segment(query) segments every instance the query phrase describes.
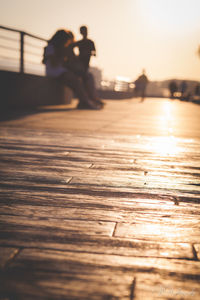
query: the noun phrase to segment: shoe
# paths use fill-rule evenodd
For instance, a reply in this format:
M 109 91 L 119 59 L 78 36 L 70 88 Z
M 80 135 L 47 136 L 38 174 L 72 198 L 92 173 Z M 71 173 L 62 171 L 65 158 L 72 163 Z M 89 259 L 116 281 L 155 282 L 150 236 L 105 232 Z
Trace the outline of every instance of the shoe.
M 91 100 L 90 100 L 87 102 L 90 107 L 90 109 L 99 110 L 102 108 L 100 104 L 95 101 Z
M 80 102 L 79 103 L 77 107 L 77 109 L 82 109 L 80 110 L 84 109 L 99 110 L 101 109 L 101 106 L 98 104 L 91 101 L 87 101 L 87 104 L 85 101 L 84 103 Z
M 94 103 L 101 107 L 102 109 L 104 107 L 105 103 L 101 100 L 98 98 L 93 98 Z

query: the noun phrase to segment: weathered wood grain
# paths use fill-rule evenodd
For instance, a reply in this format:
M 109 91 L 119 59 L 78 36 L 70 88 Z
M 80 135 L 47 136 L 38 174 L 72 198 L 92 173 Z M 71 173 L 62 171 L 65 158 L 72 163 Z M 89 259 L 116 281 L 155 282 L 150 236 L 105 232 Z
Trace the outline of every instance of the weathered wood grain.
M 21 251 L 15 261 L 11 264 L 7 270 L 5 278 L 10 287 L 10 293 L 19 293 L 23 300 L 25 296 L 38 296 L 46 298 L 50 296 L 56 299 L 58 296 L 67 299 L 73 299 L 74 296 L 80 299 L 86 299 L 87 297 L 93 299 L 130 299 L 130 289 L 133 278 L 137 278 L 136 282 L 135 295 L 138 298 L 143 295 L 148 298 L 153 299 L 158 296 L 162 299 L 168 299 L 169 295 L 167 289 L 171 289 L 175 293 L 180 292 L 193 293 L 194 299 L 198 299 L 200 291 L 197 281 L 199 278 L 199 262 L 159 259 L 152 258 L 147 260 L 144 258 L 129 258 L 122 256 L 105 255 L 102 261 L 102 255 L 96 254 L 39 250 L 30 250 L 26 249 Z M 20 276 L 26 274 L 25 280 L 20 285 Z M 188 283 L 187 288 L 185 285 L 185 279 Z M 76 285 L 76 290 L 73 286 Z M 30 281 L 32 285 L 30 288 Z M 49 275 L 47 280 L 47 274 Z
M 90 222 L 84 229 L 72 228 L 70 230 L 69 225 L 64 230 L 62 225 L 57 225 L 57 229 L 51 218 L 36 218 L 31 222 L 23 219 L 23 224 L 20 218 L 16 217 L 15 220 L 16 223 L 12 224 L 9 217 L 6 223 L 1 223 L 0 239 L 1 245 L 5 245 L 27 247 L 31 248 L 35 247 L 40 248 L 64 250 L 72 250 L 78 252 L 86 252 L 106 254 L 114 254 L 126 256 L 158 257 L 194 259 L 191 245 L 186 243 L 165 243 L 160 238 L 160 242 L 129 239 L 124 238 L 108 237 L 104 236 L 102 231 L 95 231 L 87 230 L 88 226 L 92 226 Z M 71 220 L 71 223 L 75 225 L 79 222 Z M 103 225 L 101 221 L 99 225 Z
M 198 127 L 189 125 L 185 129 L 177 124 L 172 138 L 167 128 L 159 127 L 159 108 L 163 103 L 176 106 L 177 102 L 154 101 L 150 107 L 148 101 L 142 104 L 131 101 L 111 103 L 101 112 L 50 110 L 16 120 L 6 121 L 0 125 L 0 275 L 0 299 L 74 299 L 130 300 L 135 299 L 199 299 L 200 263 L 199 249 L 200 241 L 200 137 Z M 198 120 L 199 112 L 190 105 L 193 114 L 192 119 Z M 142 114 L 142 106 L 149 108 Z M 178 117 L 183 122 L 181 112 Z
M 170 242 L 181 242 L 198 243 L 200 235 L 200 229 L 198 220 L 186 222 L 174 220 L 165 223 L 158 219 L 156 221 L 152 222 L 143 221 L 139 222 L 125 223 L 121 223 L 117 224 L 117 227 L 115 231 L 115 236 L 120 237 L 133 238 L 137 239 L 140 238 L 143 240 L 150 240 Z
M 24 216 L 24 215 L 32 217 L 40 218 L 44 217 L 60 219 L 73 219 L 97 221 L 122 222 L 148 222 L 151 218 L 151 223 L 158 222 L 164 225 L 172 225 L 175 223 L 180 226 L 183 225 L 188 227 L 196 224 L 200 221 L 200 217 L 194 209 L 194 213 L 192 216 L 188 211 L 181 208 L 172 210 L 174 203 L 163 205 L 162 204 L 148 201 L 146 205 L 138 205 L 132 200 L 132 207 L 126 207 L 126 202 L 116 206 L 111 202 L 110 204 L 104 199 L 101 204 L 96 201 L 96 205 L 92 202 L 77 199 L 77 202 L 73 203 L 70 198 L 67 202 L 66 198 L 56 203 L 53 201 L 42 205 L 38 205 L 42 198 L 40 198 L 30 204 L 24 201 L 20 205 L 20 200 L 8 205 L 3 204 L 0 208 L 0 214 L 19 216 Z M 145 207 L 149 204 L 151 207 Z
M 64 237 L 67 231 L 69 235 L 83 235 L 81 234 L 90 235 L 100 235 L 111 236 L 113 232 L 115 224 L 112 222 L 103 222 L 105 221 L 100 222 L 79 220 L 61 219 L 52 218 L 47 216 L 39 218 L 33 216 L 16 216 L 2 215 L 0 222 L 3 232 L 8 233 L 10 230 L 10 233 L 17 233 L 17 230 L 21 231 L 32 230 L 36 233 L 43 229 L 45 231 L 48 233 L 53 231 L 59 233 L 57 234 Z

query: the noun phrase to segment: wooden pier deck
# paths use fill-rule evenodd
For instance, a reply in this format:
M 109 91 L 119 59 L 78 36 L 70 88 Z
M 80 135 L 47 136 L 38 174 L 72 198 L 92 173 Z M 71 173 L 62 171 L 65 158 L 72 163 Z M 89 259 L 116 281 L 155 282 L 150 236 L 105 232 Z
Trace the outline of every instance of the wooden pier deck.
M 116 101 L 106 101 L 105 109 L 101 111 L 74 110 L 72 106 L 45 107 L 34 111 L 17 112 L 4 115 L 0 124 L 0 248 L 0 300 L 22 299 L 88 299 L 117 300 L 148 299 L 200 299 L 200 106 L 190 103 L 160 99 L 148 99 L 141 103 L 139 99 Z

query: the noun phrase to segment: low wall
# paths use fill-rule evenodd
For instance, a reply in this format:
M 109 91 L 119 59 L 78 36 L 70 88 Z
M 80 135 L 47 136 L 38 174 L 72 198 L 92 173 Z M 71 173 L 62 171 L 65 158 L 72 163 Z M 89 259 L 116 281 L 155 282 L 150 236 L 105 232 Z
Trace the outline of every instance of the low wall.
M 71 101 L 73 94 L 71 89 L 65 87 L 54 79 L 49 78 L 41 76 L 34 75 L 28 74 L 23 74 L 15 72 L 4 71 L 0 71 L 1 97 L 0 104 L 1 108 L 17 108 L 24 107 L 22 108 L 30 107 L 34 107 L 44 105 L 57 105 L 66 103 Z

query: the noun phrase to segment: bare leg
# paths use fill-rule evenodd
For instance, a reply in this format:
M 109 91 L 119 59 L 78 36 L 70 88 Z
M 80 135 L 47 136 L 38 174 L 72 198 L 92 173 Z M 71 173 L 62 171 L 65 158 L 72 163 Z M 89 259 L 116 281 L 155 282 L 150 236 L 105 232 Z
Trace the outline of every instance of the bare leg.
M 73 90 L 80 102 L 81 103 L 85 104 L 87 108 L 94 109 L 98 109 L 98 107 L 90 98 L 83 84 L 82 80 L 79 79 L 75 74 L 70 71 L 66 71 L 68 72 L 63 73 L 59 78 L 62 83 L 68 86 Z
M 86 90 L 89 96 L 93 101 L 97 103 L 102 107 L 104 103 L 100 100 L 97 94 L 96 90 L 95 83 L 93 75 L 89 72 L 86 72 L 86 73 L 83 78 L 83 82 Z

